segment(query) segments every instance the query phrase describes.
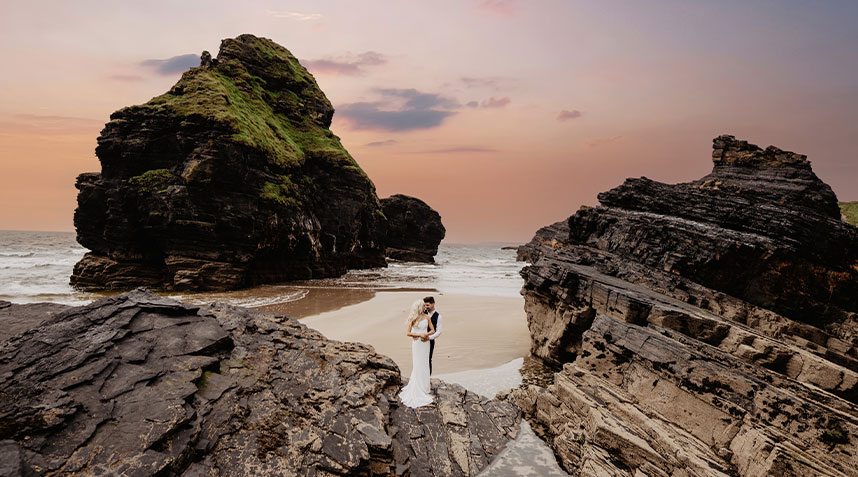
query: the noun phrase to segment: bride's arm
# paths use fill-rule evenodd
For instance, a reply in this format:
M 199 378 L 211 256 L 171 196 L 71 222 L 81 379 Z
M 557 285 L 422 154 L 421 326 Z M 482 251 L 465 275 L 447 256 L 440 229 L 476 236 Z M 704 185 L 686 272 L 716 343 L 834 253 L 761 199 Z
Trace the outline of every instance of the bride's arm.
M 411 332 L 411 327 L 408 323 L 406 333 L 407 336 L 412 337 L 412 339 L 416 339 L 422 336 L 423 335 L 417 334 L 415 334 Z

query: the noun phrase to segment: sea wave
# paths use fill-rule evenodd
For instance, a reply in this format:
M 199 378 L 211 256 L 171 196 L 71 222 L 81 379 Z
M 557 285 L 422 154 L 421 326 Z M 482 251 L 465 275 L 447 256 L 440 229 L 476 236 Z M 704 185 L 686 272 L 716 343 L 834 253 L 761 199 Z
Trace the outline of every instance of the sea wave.
M 34 256 L 34 252 L 0 252 L 0 257 L 30 257 Z
M 524 264 L 515 261 L 515 250 L 503 250 L 498 246 L 442 245 L 436 257 L 436 264 L 391 261 L 388 267 L 363 270 L 351 270 L 342 277 L 285 283 L 290 289 L 269 285 L 220 294 L 210 293 L 174 295 L 184 300 L 200 303 L 223 302 L 241 306 L 257 307 L 299 300 L 305 296 L 295 292 L 295 288 L 338 287 L 376 289 L 410 289 L 433 290 L 443 293 L 456 293 L 492 296 L 518 296 L 523 283 L 519 273 Z M 24 232 L 0 231 L 0 299 L 17 302 L 50 301 L 78 304 L 101 296 L 81 293 L 70 286 L 69 279 L 75 264 L 87 250 L 76 244 L 74 233 Z
M 292 302 L 302 299 L 310 292 L 306 289 L 273 289 L 269 286 L 265 286 L 254 289 L 242 290 L 234 292 L 200 293 L 167 295 L 171 298 L 190 303 L 205 305 L 218 302 L 238 306 L 254 308 Z

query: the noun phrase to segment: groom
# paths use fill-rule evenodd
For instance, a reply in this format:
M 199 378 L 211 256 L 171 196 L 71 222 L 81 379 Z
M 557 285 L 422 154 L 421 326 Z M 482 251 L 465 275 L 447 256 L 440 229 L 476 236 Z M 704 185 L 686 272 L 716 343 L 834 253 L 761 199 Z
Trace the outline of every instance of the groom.
M 431 376 L 432 370 L 432 360 L 435 344 L 435 339 L 442 334 L 442 317 L 435 309 L 435 299 L 431 296 L 426 296 L 423 300 L 426 305 L 425 313 L 429 315 L 433 326 L 434 326 L 435 332 L 422 338 L 423 341 L 430 340 L 429 367 Z

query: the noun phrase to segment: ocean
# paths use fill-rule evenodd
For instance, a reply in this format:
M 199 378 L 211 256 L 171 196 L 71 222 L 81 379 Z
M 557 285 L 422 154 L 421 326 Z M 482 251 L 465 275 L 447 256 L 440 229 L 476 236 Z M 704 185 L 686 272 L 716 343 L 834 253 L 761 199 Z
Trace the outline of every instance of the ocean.
M 515 260 L 515 250 L 502 250 L 503 244 L 477 245 L 441 244 L 435 265 L 409 262 L 391 262 L 388 267 L 363 270 L 353 270 L 341 277 L 270 284 L 232 292 L 175 294 L 169 296 L 197 303 L 226 302 L 234 305 L 256 307 L 274 305 L 302 300 L 312 288 L 346 288 L 384 290 L 411 289 L 488 296 L 518 296 L 523 283 L 519 273 L 524 264 Z M 0 299 L 16 303 L 53 302 L 74 305 L 86 304 L 106 294 L 76 291 L 68 283 L 75 263 L 88 251 L 78 244 L 71 232 L 0 231 Z

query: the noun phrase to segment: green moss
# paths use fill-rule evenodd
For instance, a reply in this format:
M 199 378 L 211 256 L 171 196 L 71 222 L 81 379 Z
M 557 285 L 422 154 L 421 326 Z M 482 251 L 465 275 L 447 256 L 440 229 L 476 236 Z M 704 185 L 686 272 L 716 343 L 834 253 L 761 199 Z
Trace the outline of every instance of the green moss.
M 233 131 L 233 138 L 236 142 L 261 151 L 276 165 L 283 167 L 300 166 L 308 154 L 321 155 L 335 155 L 356 168 L 356 163 L 329 129 L 300 114 L 284 115 L 284 111 L 299 113 L 306 109 L 305 103 L 317 103 L 323 108 L 331 106 L 309 72 L 285 49 L 269 40 L 243 35 L 240 42 L 234 40 L 226 45 L 225 58 L 212 68 L 199 67 L 188 70 L 170 92 L 154 98 L 144 105 L 164 113 L 187 117 L 198 116 L 219 122 Z M 234 58 L 238 52 L 265 65 L 266 78 L 291 86 L 270 88 L 266 80 L 249 72 L 242 62 Z
M 204 371 L 199 379 L 197 380 L 196 385 L 199 392 L 205 390 L 209 383 L 209 376 L 214 373 L 210 371 Z
M 177 115 L 189 117 L 198 116 L 214 121 L 233 131 L 232 137 L 234 141 L 259 151 L 275 164 L 284 167 L 299 165 L 303 162 L 304 154 L 293 141 L 292 125 L 275 115 L 270 107 L 263 99 L 261 90 L 258 85 L 254 86 L 252 82 L 260 79 L 253 80 L 245 71 L 246 78 L 234 78 L 213 69 L 199 68 L 188 72 L 171 92 L 152 99 L 147 105 Z
M 273 201 L 285 205 L 299 205 L 301 193 L 297 189 L 288 176 L 280 176 L 280 182 L 265 182 L 260 193 L 260 197 L 264 199 Z
M 840 202 L 839 205 L 841 210 L 841 214 L 846 218 L 846 222 L 858 226 L 858 202 Z
M 141 174 L 128 179 L 128 183 L 133 186 L 137 187 L 138 190 L 145 192 L 150 192 L 165 193 L 168 185 L 174 181 L 176 177 L 166 169 L 157 169 L 147 171 Z

